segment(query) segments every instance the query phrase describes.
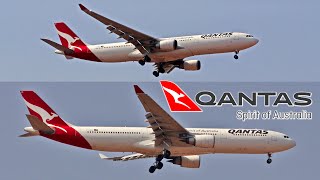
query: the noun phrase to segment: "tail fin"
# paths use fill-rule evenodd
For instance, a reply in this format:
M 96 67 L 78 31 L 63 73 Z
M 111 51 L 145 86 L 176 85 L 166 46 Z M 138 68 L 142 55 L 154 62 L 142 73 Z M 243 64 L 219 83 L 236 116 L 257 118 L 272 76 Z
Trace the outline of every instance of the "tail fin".
M 83 52 L 82 47 L 86 47 L 87 45 L 64 23 L 62 22 L 54 23 L 57 30 L 60 40 L 63 46 L 64 46 L 72 50 L 76 51 L 78 50 Z
M 23 97 L 27 107 L 32 117 L 36 117 L 32 120 L 40 120 L 44 123 L 50 127 L 54 127 L 55 129 L 59 129 L 65 132 L 66 132 L 65 127 L 73 126 L 72 125 L 62 120 L 55 112 L 55 111 L 50 108 L 35 92 L 31 91 L 21 91 L 22 97 Z

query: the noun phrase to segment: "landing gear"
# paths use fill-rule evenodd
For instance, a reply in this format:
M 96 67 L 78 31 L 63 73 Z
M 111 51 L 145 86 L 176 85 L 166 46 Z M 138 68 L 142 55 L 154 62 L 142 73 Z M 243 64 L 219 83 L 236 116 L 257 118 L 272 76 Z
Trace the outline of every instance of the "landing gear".
M 149 56 L 145 56 L 144 59 L 145 62 L 151 62 L 151 58 Z
M 234 59 L 236 59 L 236 61 L 239 57 L 238 58 L 239 51 L 237 50 L 234 52 L 237 54 L 234 55 Z
M 155 71 L 154 69 L 153 74 L 155 77 L 158 77 L 160 73 L 165 73 L 165 69 L 163 67 L 164 63 L 156 63 L 155 62 L 154 67 Z
M 164 151 L 163 149 L 163 157 L 167 159 L 171 156 L 171 152 L 165 149 Z
M 164 72 L 165 74 L 165 69 L 163 67 L 159 67 L 159 72 L 163 74 Z
M 162 162 L 158 162 L 156 166 L 156 168 L 160 170 L 161 168 L 162 170 L 163 164 Z
M 149 169 L 149 170 L 150 173 L 154 173 L 156 169 L 156 167 L 155 166 L 151 166 Z
M 159 170 L 163 168 L 163 163 L 161 162 L 163 158 L 169 158 L 171 156 L 171 152 L 168 150 L 164 149 L 161 155 L 160 153 L 156 158 L 156 162 L 151 166 L 150 165 L 149 171 L 150 173 L 154 173 L 156 169 L 160 169 Z
M 268 157 L 267 162 L 268 164 L 272 163 L 272 158 L 271 160 L 272 154 L 270 153 L 268 153 Z
M 157 71 L 153 71 L 153 75 L 156 77 L 160 76 L 159 75 L 159 72 Z
M 142 59 L 144 60 L 140 60 L 138 61 L 140 65 L 144 66 L 146 62 L 151 62 L 151 58 L 149 56 L 146 56 Z
M 145 61 L 144 60 L 140 60 L 138 61 L 140 65 L 144 66 L 145 65 Z

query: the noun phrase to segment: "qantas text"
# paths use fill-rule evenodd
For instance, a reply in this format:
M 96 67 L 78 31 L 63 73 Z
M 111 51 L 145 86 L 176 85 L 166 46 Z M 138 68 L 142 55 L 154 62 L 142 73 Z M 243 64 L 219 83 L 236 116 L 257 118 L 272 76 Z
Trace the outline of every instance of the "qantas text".
M 262 102 L 264 106 L 268 107 L 271 106 L 277 107 L 279 105 L 284 105 L 290 107 L 306 107 L 312 104 L 312 92 L 298 92 L 291 94 L 284 92 L 253 92 L 249 95 L 239 91 L 235 97 L 231 92 L 224 92 L 222 95 L 218 96 L 214 93 L 210 91 L 202 91 L 197 93 L 195 99 L 197 103 L 202 106 L 213 106 L 220 107 L 224 105 L 230 105 L 234 107 L 241 107 L 247 104 L 255 107 Z
M 268 134 L 268 131 L 264 130 L 247 129 L 246 129 L 231 129 L 227 131 L 232 134 L 240 134 L 244 133 L 249 134 Z

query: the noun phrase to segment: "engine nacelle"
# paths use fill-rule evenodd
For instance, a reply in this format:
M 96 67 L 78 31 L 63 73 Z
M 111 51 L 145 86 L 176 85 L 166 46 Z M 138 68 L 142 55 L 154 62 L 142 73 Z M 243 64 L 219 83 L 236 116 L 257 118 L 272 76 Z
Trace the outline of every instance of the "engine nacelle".
M 193 145 L 197 147 L 206 148 L 212 148 L 214 147 L 215 139 L 214 141 L 214 136 L 212 135 L 195 135 L 194 137 L 187 139 L 187 143 Z
M 162 40 L 158 43 L 156 44 L 156 48 L 163 51 L 172 51 L 177 49 L 178 44 L 176 40 L 172 39 L 167 39 L 169 40 Z
M 200 156 L 196 155 L 192 155 L 188 156 L 184 156 L 174 157 L 172 160 L 168 161 L 173 163 L 174 164 L 182 166 L 180 167 L 191 168 L 199 168 L 200 166 Z
M 181 64 L 180 68 L 185 70 L 188 71 L 193 71 L 200 70 L 201 66 L 201 64 L 199 60 L 187 60 L 185 61 Z

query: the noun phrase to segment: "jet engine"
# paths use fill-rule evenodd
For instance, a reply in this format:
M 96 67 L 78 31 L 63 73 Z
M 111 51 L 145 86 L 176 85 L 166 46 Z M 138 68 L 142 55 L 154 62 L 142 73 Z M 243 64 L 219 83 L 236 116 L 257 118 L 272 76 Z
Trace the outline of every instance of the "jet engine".
M 200 70 L 201 66 L 201 64 L 199 60 L 185 60 L 187 61 L 183 61 L 183 62 L 180 66 L 179 68 L 183 69 L 187 71 L 193 71 Z
M 171 51 L 176 50 L 178 45 L 176 40 L 172 39 L 167 39 L 169 40 L 162 40 L 156 44 L 156 48 L 162 51 Z
M 214 146 L 215 140 L 213 135 L 195 135 L 194 137 L 187 139 L 186 143 L 193 145 L 197 147 L 206 148 L 213 148 Z
M 183 156 L 175 157 L 171 160 L 167 161 L 172 163 L 174 164 L 182 166 L 180 167 L 191 168 L 199 168 L 200 166 L 200 156 L 196 155 L 191 155 L 189 156 Z

